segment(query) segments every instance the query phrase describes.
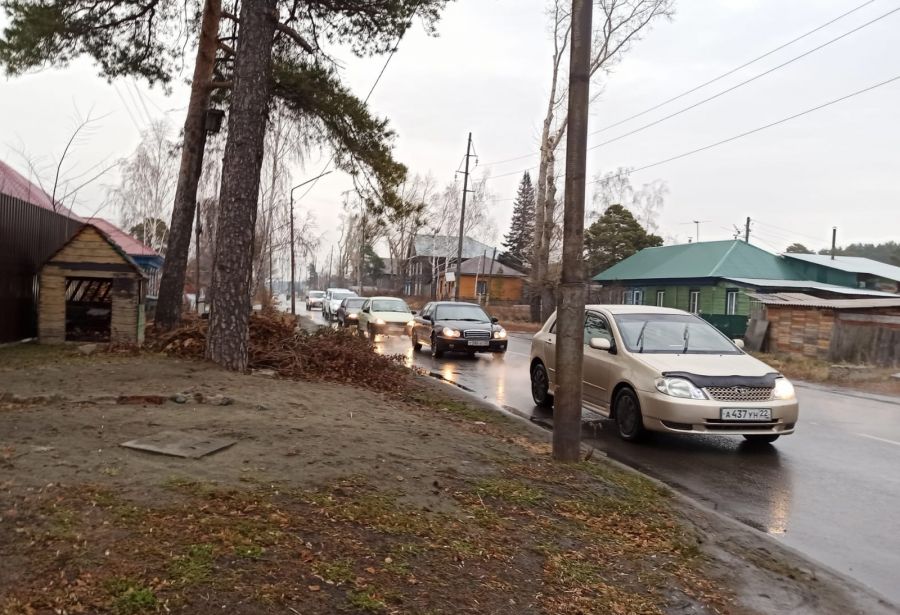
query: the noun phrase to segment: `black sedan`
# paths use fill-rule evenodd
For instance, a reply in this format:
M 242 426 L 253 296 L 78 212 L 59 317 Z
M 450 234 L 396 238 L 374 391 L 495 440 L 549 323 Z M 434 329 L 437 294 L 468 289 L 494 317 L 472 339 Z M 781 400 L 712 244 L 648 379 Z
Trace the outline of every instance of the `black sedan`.
M 432 356 L 439 359 L 446 351 L 464 352 L 473 355 L 478 352 L 496 353 L 501 358 L 507 349 L 507 333 L 497 322 L 497 318 L 490 318 L 478 304 L 454 302 L 430 302 L 414 318 L 410 333 L 413 347 L 418 352 L 424 343 L 430 347 Z
M 342 300 L 341 304 L 336 313 L 336 317 L 340 327 L 357 326 L 360 311 L 363 305 L 366 301 L 366 297 L 349 297 Z

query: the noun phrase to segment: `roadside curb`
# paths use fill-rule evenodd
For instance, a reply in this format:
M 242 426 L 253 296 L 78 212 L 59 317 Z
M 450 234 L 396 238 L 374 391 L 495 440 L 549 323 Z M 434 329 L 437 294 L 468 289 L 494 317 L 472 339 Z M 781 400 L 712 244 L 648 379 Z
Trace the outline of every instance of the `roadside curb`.
M 900 397 L 870 393 L 833 385 L 820 384 L 794 380 L 793 383 L 800 388 L 805 388 L 822 392 L 826 392 L 835 394 L 878 402 L 887 404 L 900 406 Z

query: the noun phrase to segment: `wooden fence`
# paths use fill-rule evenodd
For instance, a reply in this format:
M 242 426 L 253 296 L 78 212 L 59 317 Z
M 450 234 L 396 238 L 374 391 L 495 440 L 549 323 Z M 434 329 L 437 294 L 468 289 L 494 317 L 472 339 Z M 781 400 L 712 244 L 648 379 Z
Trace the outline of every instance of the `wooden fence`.
M 840 313 L 835 320 L 830 342 L 828 357 L 830 361 L 877 365 L 884 367 L 900 367 L 900 315 Z

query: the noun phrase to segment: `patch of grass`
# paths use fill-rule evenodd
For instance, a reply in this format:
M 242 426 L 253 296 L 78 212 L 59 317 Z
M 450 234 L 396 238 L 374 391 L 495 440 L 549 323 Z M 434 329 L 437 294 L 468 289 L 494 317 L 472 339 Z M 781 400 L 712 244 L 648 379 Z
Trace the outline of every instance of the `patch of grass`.
M 358 610 L 371 613 L 379 613 L 384 612 L 387 608 L 386 603 L 377 596 L 377 593 L 365 591 L 352 591 L 347 594 L 347 600 L 350 605 Z
M 599 565 L 583 559 L 575 554 L 557 554 L 549 559 L 553 562 L 552 571 L 556 580 L 567 585 L 590 585 L 600 578 L 602 573 L 602 569 Z
M 185 477 L 177 476 L 171 476 L 162 483 L 163 487 L 171 490 L 180 492 L 187 495 L 191 495 L 201 497 L 205 497 L 219 493 L 221 491 L 221 487 L 213 483 L 197 481 Z
M 314 573 L 326 580 L 337 585 L 349 583 L 355 579 L 355 574 L 353 568 L 353 562 L 346 559 L 339 560 L 318 562 L 313 566 Z
M 141 585 L 129 579 L 123 578 L 115 578 L 106 582 L 106 589 L 113 599 L 112 606 L 113 612 L 119 615 L 129 615 L 156 611 L 159 603 L 152 589 Z
M 389 561 L 385 561 L 383 565 L 384 570 L 392 574 L 399 576 L 407 576 L 411 570 L 409 563 L 402 559 L 393 556 Z
M 544 500 L 546 496 L 542 490 L 528 485 L 519 480 L 503 478 L 490 478 L 481 480 L 476 485 L 476 490 L 483 497 L 488 497 L 500 500 L 523 507 L 531 507 L 537 505 Z
M 183 585 L 192 585 L 204 582 L 210 578 L 213 567 L 214 551 L 213 546 L 209 544 L 196 544 L 190 546 L 185 554 L 178 557 L 169 564 L 169 572 L 176 581 Z
M 497 413 L 476 408 L 467 403 L 446 397 L 441 397 L 417 393 L 413 393 L 408 396 L 409 401 L 419 405 L 440 411 L 446 412 L 460 418 L 471 421 L 481 421 L 487 423 L 495 423 L 503 422 L 505 419 Z
M 234 547 L 234 552 L 236 556 L 246 559 L 260 559 L 266 550 L 262 547 L 257 545 L 238 545 Z

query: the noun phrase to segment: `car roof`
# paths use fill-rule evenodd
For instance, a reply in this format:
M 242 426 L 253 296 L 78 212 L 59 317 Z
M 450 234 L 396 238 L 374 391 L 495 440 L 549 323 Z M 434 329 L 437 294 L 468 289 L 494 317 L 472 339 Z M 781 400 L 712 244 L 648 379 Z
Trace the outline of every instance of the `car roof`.
M 481 307 L 481 306 L 475 303 L 466 302 L 448 301 L 436 301 L 431 303 L 436 306 L 443 305 L 463 305 Z
M 405 300 L 399 297 L 385 296 L 376 296 L 372 297 L 368 297 L 368 299 L 375 300 L 397 300 L 406 302 L 405 301 Z
M 612 304 L 591 304 L 584 306 L 588 309 L 595 309 L 604 310 L 613 314 L 686 314 L 687 312 L 678 309 L 662 307 L 642 305 Z
M 349 289 L 337 287 L 331 287 L 326 289 L 326 293 L 328 291 L 338 291 L 353 292 L 349 290 Z

